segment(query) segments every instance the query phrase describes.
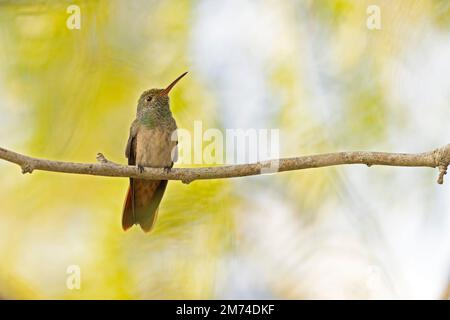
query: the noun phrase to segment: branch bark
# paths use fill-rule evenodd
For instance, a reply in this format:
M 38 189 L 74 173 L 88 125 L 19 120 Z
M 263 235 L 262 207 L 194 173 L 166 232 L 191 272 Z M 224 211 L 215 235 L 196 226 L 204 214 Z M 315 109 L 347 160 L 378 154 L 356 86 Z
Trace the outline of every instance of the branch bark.
M 75 174 L 82 174 L 115 177 L 129 177 L 154 180 L 180 180 L 184 183 L 189 183 L 196 180 L 229 178 L 257 175 L 268 173 L 289 171 L 349 164 L 364 164 L 368 166 L 377 165 L 405 167 L 427 167 L 439 169 L 438 183 L 442 185 L 444 176 L 450 163 L 450 144 L 429 152 L 413 154 L 376 152 L 340 152 L 279 159 L 258 163 L 196 168 L 174 168 L 167 172 L 162 168 L 152 168 L 146 167 L 142 173 L 134 166 L 121 165 L 107 160 L 100 152 L 97 156 L 98 163 L 79 163 L 58 161 L 35 158 L 14 152 L 0 147 L 0 159 L 15 163 L 21 167 L 23 173 L 30 173 L 34 170 L 39 170 Z
M 448 284 L 443 294 L 442 295 L 442 300 L 450 300 L 450 279 L 448 283 Z

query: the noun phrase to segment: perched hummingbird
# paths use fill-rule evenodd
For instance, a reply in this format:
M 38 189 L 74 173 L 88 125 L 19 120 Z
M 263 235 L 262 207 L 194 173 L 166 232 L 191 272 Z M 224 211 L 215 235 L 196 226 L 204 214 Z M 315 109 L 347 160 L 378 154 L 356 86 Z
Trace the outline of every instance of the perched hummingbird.
M 145 167 L 152 167 L 163 168 L 168 171 L 172 168 L 173 164 L 177 157 L 177 141 L 171 137 L 177 126 L 170 109 L 168 94 L 178 81 L 188 73 L 186 71 L 164 89 L 151 89 L 143 92 L 138 102 L 136 118 L 131 125 L 130 134 L 126 148 L 125 154 L 128 159 L 128 164 L 137 166 L 141 173 Z M 147 180 L 130 178 L 130 183 L 123 211 L 122 226 L 125 231 L 135 224 L 139 224 L 145 232 L 150 232 L 156 220 L 158 208 L 167 185 L 167 180 Z

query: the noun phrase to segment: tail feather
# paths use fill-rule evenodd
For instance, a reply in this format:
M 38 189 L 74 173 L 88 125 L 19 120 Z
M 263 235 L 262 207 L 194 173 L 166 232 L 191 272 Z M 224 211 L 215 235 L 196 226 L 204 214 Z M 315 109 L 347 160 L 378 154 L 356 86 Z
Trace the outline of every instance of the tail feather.
M 125 231 L 135 224 L 139 224 L 145 232 L 149 232 L 152 228 L 156 220 L 158 208 L 167 185 L 167 180 L 145 180 L 133 179 L 130 184 L 123 212 L 122 225 Z
M 131 183 L 133 182 L 130 182 L 130 186 L 129 186 L 125 203 L 123 211 L 122 220 L 122 227 L 125 232 L 127 230 L 135 224 L 135 220 L 133 212 L 132 196 L 133 198 Z

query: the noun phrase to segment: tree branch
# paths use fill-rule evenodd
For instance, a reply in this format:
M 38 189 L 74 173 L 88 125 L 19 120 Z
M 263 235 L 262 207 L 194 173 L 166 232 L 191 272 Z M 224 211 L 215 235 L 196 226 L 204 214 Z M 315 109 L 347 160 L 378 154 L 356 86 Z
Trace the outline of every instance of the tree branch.
M 146 167 L 142 173 L 134 166 L 121 165 L 107 160 L 101 153 L 97 155 L 98 164 L 66 162 L 34 158 L 1 148 L 0 149 L 0 159 L 15 163 L 21 167 L 23 173 L 30 173 L 34 170 L 39 170 L 65 173 L 117 177 L 129 177 L 154 180 L 180 180 L 185 183 L 189 183 L 195 180 L 228 178 L 258 175 L 266 173 L 279 172 L 348 164 L 364 164 L 368 166 L 377 165 L 407 167 L 422 167 L 439 168 L 438 184 L 442 184 L 444 176 L 450 163 L 450 144 L 429 152 L 415 154 L 372 152 L 343 152 L 322 154 L 280 159 L 258 163 L 196 168 L 174 168 L 167 172 L 162 168 L 152 168 Z

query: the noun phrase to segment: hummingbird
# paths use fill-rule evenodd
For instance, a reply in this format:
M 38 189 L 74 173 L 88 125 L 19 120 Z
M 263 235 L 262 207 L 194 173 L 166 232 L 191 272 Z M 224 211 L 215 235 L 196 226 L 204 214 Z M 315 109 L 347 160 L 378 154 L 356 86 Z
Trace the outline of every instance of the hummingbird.
M 132 123 L 128 141 L 126 147 L 125 154 L 128 159 L 128 165 L 137 166 L 138 171 L 143 173 L 144 167 L 164 168 L 168 173 L 177 159 L 177 153 L 176 122 L 171 113 L 168 94 L 178 81 L 188 73 L 184 72 L 164 89 L 151 89 L 143 92 L 138 101 L 136 118 Z M 149 180 L 130 178 L 129 186 L 123 210 L 122 227 L 126 230 L 138 223 L 144 232 L 149 232 L 155 223 L 159 206 L 167 185 L 168 180 Z

